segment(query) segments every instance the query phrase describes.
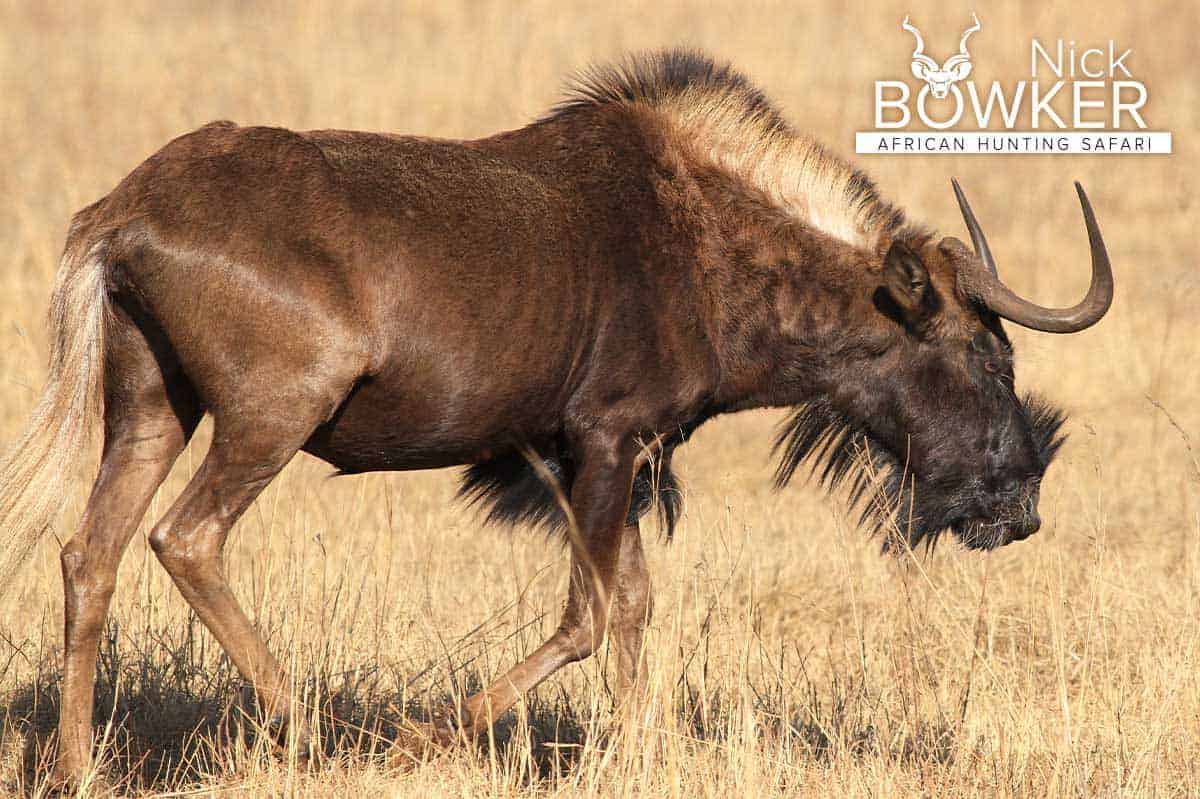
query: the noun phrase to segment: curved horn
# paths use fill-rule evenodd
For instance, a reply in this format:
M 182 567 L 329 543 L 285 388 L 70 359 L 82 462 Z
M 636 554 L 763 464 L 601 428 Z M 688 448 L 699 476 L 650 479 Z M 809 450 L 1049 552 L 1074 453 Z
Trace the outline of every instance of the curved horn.
M 912 54 L 911 58 L 916 61 L 920 61 L 930 65 L 932 69 L 937 69 L 938 65 L 932 58 L 924 54 L 923 49 L 924 48 L 923 39 L 918 29 L 909 24 L 909 17 L 906 15 L 902 22 L 902 29 L 911 33 L 914 37 L 916 41 L 916 46 Z
M 981 25 L 976 14 L 972 12 L 975 25 L 965 30 L 961 39 L 959 55 L 969 58 L 969 54 L 966 47 L 968 38 L 974 33 L 981 29 Z
M 1034 330 L 1057 333 L 1077 332 L 1093 325 L 1103 317 L 1111 305 L 1114 285 L 1111 264 L 1092 207 L 1080 182 L 1075 182 L 1089 239 L 1092 264 L 1092 277 L 1088 292 L 1081 302 L 1070 308 L 1054 309 L 1036 305 L 1015 294 L 999 280 L 995 264 L 982 231 L 958 183 L 954 179 L 953 186 L 977 255 L 986 269 L 964 275 L 964 289 L 975 299 L 1000 317 Z
M 916 47 L 912 55 L 915 57 L 923 53 L 923 40 L 919 30 L 909 24 L 909 17 L 906 15 L 902 22 L 902 29 L 911 33 L 916 38 Z
M 969 232 L 975 252 L 993 277 L 998 277 L 997 268 L 983 233 L 956 178 L 951 178 L 952 184 L 955 195 Z

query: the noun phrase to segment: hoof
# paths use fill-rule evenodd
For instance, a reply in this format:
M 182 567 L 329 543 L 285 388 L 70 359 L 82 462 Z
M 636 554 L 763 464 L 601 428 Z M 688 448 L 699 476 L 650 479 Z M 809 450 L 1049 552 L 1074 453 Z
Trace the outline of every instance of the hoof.
M 311 764 L 313 752 L 311 732 L 306 722 L 290 718 L 284 714 L 274 714 L 267 722 L 266 729 L 281 754 L 286 755 L 289 750 L 289 737 L 294 738 L 295 742 L 296 759 L 299 765 L 307 766 Z
M 431 723 L 424 723 L 408 721 L 396 739 L 388 756 L 389 765 L 407 770 L 430 761 L 460 744 L 462 739 L 458 730 L 444 720 Z
M 84 783 L 83 775 L 79 772 L 55 766 L 44 785 L 45 795 L 58 797 L 69 796 L 74 796 L 79 793 Z M 96 773 L 86 781 L 90 793 L 98 792 L 103 793 L 107 783 Z
M 45 785 L 45 795 L 52 797 L 57 797 L 74 796 L 79 791 L 79 778 L 73 776 L 69 777 L 52 774 L 47 781 Z

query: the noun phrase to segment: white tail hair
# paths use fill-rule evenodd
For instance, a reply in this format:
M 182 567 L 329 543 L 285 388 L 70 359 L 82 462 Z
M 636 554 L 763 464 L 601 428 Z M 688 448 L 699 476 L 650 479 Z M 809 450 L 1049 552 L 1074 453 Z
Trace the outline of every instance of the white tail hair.
M 60 263 L 50 304 L 51 353 L 48 376 L 42 394 L 23 433 L 11 446 L 0 464 L 0 597 L 4 594 L 44 533 L 51 527 L 64 503 L 66 479 L 88 441 L 89 426 L 103 411 L 104 336 L 108 311 L 105 281 L 105 258 L 109 237 L 96 237 L 79 230 L 86 227 L 77 216 Z

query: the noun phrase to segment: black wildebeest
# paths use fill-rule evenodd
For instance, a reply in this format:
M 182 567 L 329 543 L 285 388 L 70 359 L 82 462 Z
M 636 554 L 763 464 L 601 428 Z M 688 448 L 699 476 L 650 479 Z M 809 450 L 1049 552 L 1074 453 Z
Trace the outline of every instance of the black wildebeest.
M 540 649 L 463 705 L 465 731 L 476 733 L 557 668 L 592 654 L 607 627 L 614 635 L 624 690 L 641 678 L 639 651 L 651 601 L 637 518 L 658 499 L 670 522 L 677 511 L 669 455 L 704 419 L 764 405 L 797 409 L 781 435 L 780 483 L 808 459 L 828 483 L 843 482 L 911 545 L 951 529 L 967 546 L 990 549 L 1036 531 L 1038 485 L 1059 443 L 1060 413 L 1014 392 L 1012 350 L 1000 320 L 1062 334 L 1097 323 L 1112 302 L 1112 273 L 1092 210 L 1080 187 L 1093 274 L 1085 300 L 1071 309 L 1043 309 L 1002 285 L 983 235 L 961 191 L 954 185 L 975 249 L 907 222 L 864 175 L 797 131 L 739 73 L 697 54 L 675 50 L 592 71 L 547 117 L 523 128 L 474 141 L 210 124 L 169 143 L 73 220 L 51 303 L 53 344 L 48 381 L 31 423 L 3 466 L 0 489 L 5 581 L 51 521 L 90 416 L 103 409 L 104 457 L 78 532 L 64 547 L 65 665 L 57 778 L 70 781 L 88 761 L 95 655 L 121 555 L 158 486 L 206 412 L 215 421 L 211 448 L 191 482 L 152 531 L 148 541 L 175 583 L 280 724 L 288 721 L 289 682 L 239 606 L 224 576 L 220 554 L 230 529 L 256 496 L 300 449 L 348 473 L 468 465 L 463 494 L 490 503 L 497 519 L 571 522 L 572 579 L 562 623 Z M 542 478 L 549 475 L 569 500 L 566 514 Z

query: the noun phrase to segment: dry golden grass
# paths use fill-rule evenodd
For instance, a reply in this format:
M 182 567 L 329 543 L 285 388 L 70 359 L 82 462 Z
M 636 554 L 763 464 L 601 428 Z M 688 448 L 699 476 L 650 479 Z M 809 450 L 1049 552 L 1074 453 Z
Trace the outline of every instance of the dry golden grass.
M 1072 302 L 1086 281 L 1086 244 L 1069 180 L 1085 180 L 1118 269 L 1116 306 L 1101 326 L 1069 338 L 1015 331 L 1021 386 L 1038 388 L 1071 410 L 1070 444 L 1045 481 L 1041 534 L 986 557 L 944 546 L 934 554 L 884 559 L 815 488 L 769 489 L 768 449 L 774 413 L 714 422 L 681 457 L 688 509 L 674 544 L 650 543 L 658 611 L 649 637 L 655 695 L 631 740 L 608 735 L 611 704 L 604 656 L 562 671 L 498 728 L 495 741 L 401 774 L 374 756 L 405 709 L 452 696 L 511 665 L 554 627 L 566 579 L 562 547 L 529 533 L 480 532 L 477 517 L 452 503 L 453 474 L 373 475 L 327 481 L 326 466 L 302 455 L 247 513 L 227 551 L 234 588 L 293 671 L 326 737 L 330 756 L 311 772 L 292 769 L 243 720 L 240 683 L 210 637 L 196 623 L 139 535 L 126 557 L 101 662 L 98 716 L 106 742 L 88 795 L 122 792 L 240 795 L 926 796 L 1123 796 L 1200 794 L 1200 375 L 1200 288 L 1194 242 L 1200 85 L 1195 70 L 1196 4 L 1098 2 L 979 9 L 985 28 L 970 43 L 981 78 L 1024 75 L 1028 37 L 1117 40 L 1151 90 L 1150 126 L 1175 131 L 1177 153 L 1169 158 L 1036 157 L 864 159 L 886 192 L 918 218 L 961 236 L 947 177 L 963 179 L 1011 284 L 1044 302 Z M 838 2 L 696 5 L 448 0 L 440 3 L 305 5 L 84 4 L 74 9 L 0 5 L 0 193 L 0 332 L 0 443 L 17 435 L 43 381 L 47 340 L 41 319 L 70 212 L 99 196 L 169 137 L 215 118 L 298 127 L 350 127 L 468 137 L 524 124 L 554 100 L 566 71 L 635 48 L 693 42 L 735 61 L 770 90 L 794 121 L 845 153 L 871 121 L 871 80 L 905 76 L 911 42 L 897 25 L 910 12 L 938 54 L 957 34 L 953 14 L 926 2 L 861 11 Z M 37 764 L 56 715 L 61 599 L 55 541 L 49 537 L 0 609 L 0 792 L 39 791 Z M 57 538 L 69 536 L 90 477 L 91 460 L 62 485 L 69 502 Z M 161 492 L 145 525 L 177 494 L 203 450 L 201 434 Z

